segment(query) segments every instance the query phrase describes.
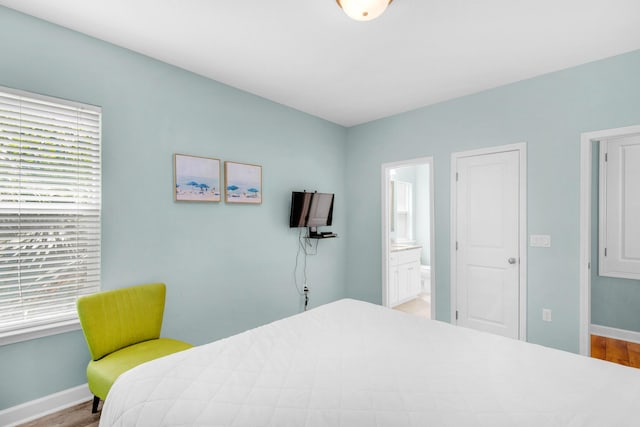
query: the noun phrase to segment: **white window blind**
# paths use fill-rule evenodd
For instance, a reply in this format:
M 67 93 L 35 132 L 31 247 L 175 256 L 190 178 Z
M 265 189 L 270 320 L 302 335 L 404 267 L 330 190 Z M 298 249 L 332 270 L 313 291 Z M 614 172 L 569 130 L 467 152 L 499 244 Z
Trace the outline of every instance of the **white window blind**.
M 0 338 L 33 330 L 50 328 L 77 320 L 75 302 L 78 296 L 98 291 L 100 287 L 101 187 L 101 108 L 26 93 L 0 87 Z

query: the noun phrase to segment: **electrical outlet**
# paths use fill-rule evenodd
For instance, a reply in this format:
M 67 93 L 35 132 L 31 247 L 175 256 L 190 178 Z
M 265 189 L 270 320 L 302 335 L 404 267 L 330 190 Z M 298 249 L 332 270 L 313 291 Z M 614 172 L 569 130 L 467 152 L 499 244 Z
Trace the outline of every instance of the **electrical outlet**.
M 530 239 L 529 244 L 532 247 L 547 247 L 545 248 L 551 247 L 551 236 L 549 235 L 530 235 Z
M 550 309 L 543 309 L 542 312 L 542 317 L 543 321 L 550 322 L 552 321 L 552 310 Z

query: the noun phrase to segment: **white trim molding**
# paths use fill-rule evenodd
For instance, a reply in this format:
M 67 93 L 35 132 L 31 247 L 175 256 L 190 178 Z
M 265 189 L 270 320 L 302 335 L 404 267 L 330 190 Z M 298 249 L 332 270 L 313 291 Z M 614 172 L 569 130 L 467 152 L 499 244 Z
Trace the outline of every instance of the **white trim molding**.
M 76 405 L 82 403 L 92 400 L 93 396 L 89 389 L 87 383 L 27 402 L 0 411 L 0 425 L 10 427 L 19 425 Z
M 640 344 L 640 332 L 626 330 L 605 326 L 592 324 L 590 327 L 590 331 L 592 335 L 596 335 L 604 337 L 609 338 Z
M 13 331 L 0 334 L 0 346 L 6 345 L 29 340 L 60 334 L 73 331 L 80 330 L 81 328 L 78 318 L 75 319 L 51 324 L 40 325 L 40 326 Z

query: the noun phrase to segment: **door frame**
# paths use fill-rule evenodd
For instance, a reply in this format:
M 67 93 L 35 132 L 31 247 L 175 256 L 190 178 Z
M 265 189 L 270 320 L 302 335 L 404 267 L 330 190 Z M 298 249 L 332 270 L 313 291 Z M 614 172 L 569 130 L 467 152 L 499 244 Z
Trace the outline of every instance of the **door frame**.
M 451 323 L 457 325 L 456 313 L 457 307 L 457 253 L 456 249 L 457 233 L 457 200 L 456 167 L 458 158 L 500 153 L 510 151 L 517 151 L 519 155 L 519 216 L 518 245 L 520 262 L 519 277 L 518 340 L 526 341 L 527 322 L 527 208 L 526 204 L 527 198 L 527 172 L 526 168 L 527 162 L 527 148 L 526 141 L 507 145 L 483 148 L 451 153 L 451 175 L 450 180 L 451 186 L 450 191 L 451 197 L 450 201 L 451 205 L 450 224 L 451 229 L 450 240 L 450 265 L 451 285 L 450 289 L 451 301 Z
M 430 196 L 429 200 L 430 222 L 429 226 L 430 230 L 430 255 L 431 279 L 430 283 L 431 291 L 431 319 L 436 319 L 436 291 L 435 268 L 435 221 L 434 214 L 435 210 L 434 183 L 434 164 L 433 157 L 429 156 L 393 162 L 385 163 L 381 165 L 381 211 L 382 240 L 381 244 L 382 270 L 382 305 L 389 308 L 388 289 L 389 259 L 389 239 L 390 241 L 389 211 L 391 202 L 389 192 L 390 170 L 406 166 L 429 165 L 429 186 Z
M 591 328 L 591 259 L 592 237 L 591 229 L 592 219 L 591 213 L 592 201 L 592 161 L 593 157 L 592 148 L 593 142 L 598 142 L 604 138 L 622 136 L 640 133 L 640 125 L 582 133 L 580 151 L 580 245 L 579 276 L 580 283 L 579 300 L 579 353 L 589 357 L 591 348 L 590 338 Z

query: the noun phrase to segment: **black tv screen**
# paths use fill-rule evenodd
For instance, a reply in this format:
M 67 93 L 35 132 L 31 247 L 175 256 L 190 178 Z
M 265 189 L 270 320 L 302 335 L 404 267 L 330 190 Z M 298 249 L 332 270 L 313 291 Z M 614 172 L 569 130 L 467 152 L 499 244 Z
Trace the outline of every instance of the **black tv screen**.
M 292 192 L 291 203 L 290 223 L 290 227 L 306 227 L 306 222 L 313 193 L 299 192 Z
M 292 192 L 290 219 L 290 227 L 310 227 L 327 226 L 332 224 L 332 215 L 334 194 L 328 193 Z
M 314 193 L 311 202 L 306 227 L 328 226 L 332 224 L 332 215 L 334 195 L 325 193 Z

